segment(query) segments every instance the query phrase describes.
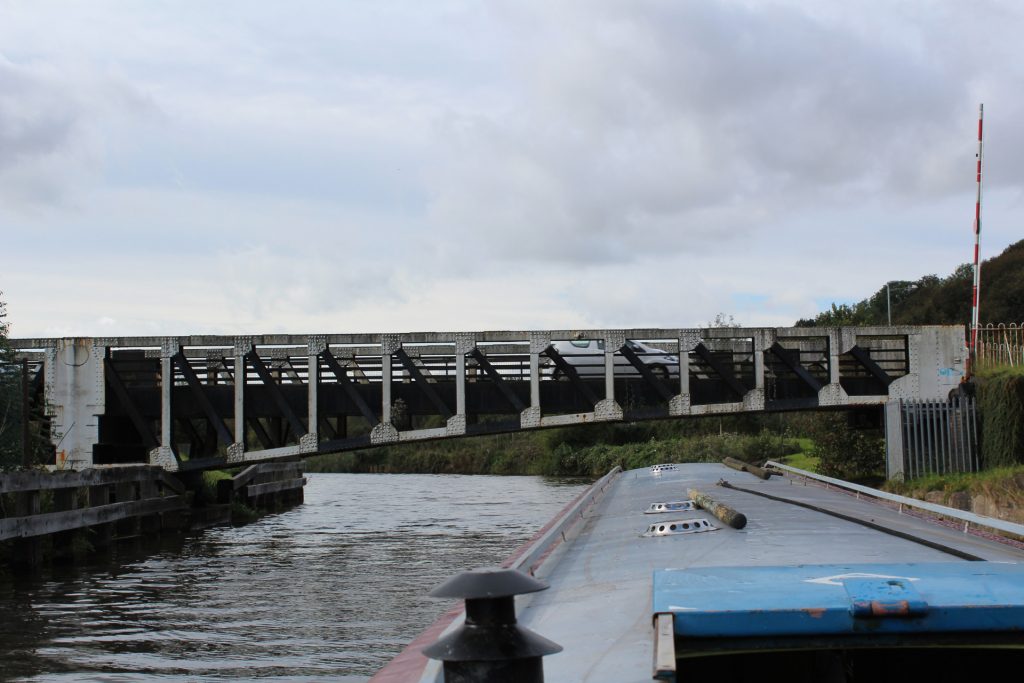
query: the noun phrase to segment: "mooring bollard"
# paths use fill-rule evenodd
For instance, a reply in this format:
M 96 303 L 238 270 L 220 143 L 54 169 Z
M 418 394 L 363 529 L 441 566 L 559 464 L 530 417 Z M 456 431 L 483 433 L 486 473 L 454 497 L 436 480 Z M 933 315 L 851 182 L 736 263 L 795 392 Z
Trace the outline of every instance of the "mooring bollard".
M 548 585 L 520 571 L 509 569 L 479 569 L 460 573 L 429 593 L 431 597 L 465 599 L 465 623 L 453 632 L 422 650 L 426 656 L 444 662 L 444 679 L 446 683 L 543 683 L 542 656 L 562 651 L 561 646 L 517 624 L 513 596 L 547 589 Z

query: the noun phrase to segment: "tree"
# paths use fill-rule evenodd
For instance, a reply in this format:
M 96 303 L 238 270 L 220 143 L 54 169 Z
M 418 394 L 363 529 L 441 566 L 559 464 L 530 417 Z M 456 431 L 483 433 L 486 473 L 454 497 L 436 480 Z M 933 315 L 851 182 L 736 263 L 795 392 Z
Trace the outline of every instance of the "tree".
M 926 275 L 915 281 L 898 280 L 889 282 L 868 298 L 854 304 L 832 304 L 831 308 L 810 319 L 798 320 L 796 325 L 801 327 L 851 325 L 885 325 L 889 318 L 889 303 L 893 325 L 969 324 L 971 317 L 971 294 L 973 283 L 973 264 L 960 264 L 949 276 Z M 981 323 L 1007 323 L 1024 321 L 1024 240 L 1007 247 L 999 256 L 986 260 L 981 267 Z
M 797 321 L 796 326 L 803 327 L 807 326 L 820 327 L 852 326 L 873 324 L 867 301 L 863 301 L 853 305 L 832 303 L 829 311 L 822 312 L 812 319 L 804 319 Z
M 8 336 L 9 325 L 6 321 L 6 305 L 2 299 L 2 292 L 0 292 L 0 469 L 7 469 L 20 462 L 21 446 L 21 402 L 20 387 L 21 375 L 19 366 L 15 362 L 14 353 L 9 343 Z
M 740 323 L 736 321 L 732 315 L 719 312 L 712 321 L 707 323 L 707 327 L 712 328 L 736 328 L 741 327 Z

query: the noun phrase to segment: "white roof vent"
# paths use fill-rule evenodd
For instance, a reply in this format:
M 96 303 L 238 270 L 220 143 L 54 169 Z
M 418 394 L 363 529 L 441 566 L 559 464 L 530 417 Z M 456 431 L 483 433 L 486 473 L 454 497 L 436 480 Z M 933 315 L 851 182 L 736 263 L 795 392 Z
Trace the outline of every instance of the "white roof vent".
M 685 501 L 672 501 L 651 503 L 645 514 L 657 514 L 669 512 L 690 511 L 697 509 L 693 501 L 687 500 Z
M 643 536 L 648 537 L 698 533 L 717 530 L 718 528 L 705 519 L 688 519 L 684 520 L 667 521 L 651 524 Z

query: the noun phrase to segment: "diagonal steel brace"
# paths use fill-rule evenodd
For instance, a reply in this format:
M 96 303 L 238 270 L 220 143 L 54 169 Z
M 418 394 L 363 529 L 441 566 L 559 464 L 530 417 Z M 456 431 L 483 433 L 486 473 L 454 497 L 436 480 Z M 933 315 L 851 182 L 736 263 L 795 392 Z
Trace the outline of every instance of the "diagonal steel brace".
M 502 377 L 497 369 L 488 361 L 486 357 L 478 348 L 475 348 L 465 355 L 472 357 L 485 372 L 506 399 L 510 402 L 517 413 L 521 413 L 527 407 L 519 397 L 515 393 L 506 380 Z
M 246 354 L 245 360 L 252 364 L 264 385 L 268 388 L 281 413 L 285 416 L 294 434 L 298 438 L 306 434 L 307 430 L 288 402 L 281 389 L 258 354 L 254 350 Z
M 663 400 L 667 402 L 672 400 L 673 394 L 661 379 L 657 378 L 651 370 L 627 344 L 623 344 L 620 348 L 619 351 L 627 360 L 640 374 L 647 384 L 655 390 Z
M 380 419 L 373 411 L 359 392 L 355 387 L 353 381 L 348 376 L 346 371 L 332 354 L 329 349 L 325 349 L 321 355 L 328 367 L 335 375 L 349 399 L 356 405 L 360 412 L 369 424 L 371 428 L 379 423 Z
M 813 391 L 818 392 L 825 384 L 816 378 L 802 366 L 799 362 L 793 359 L 787 349 L 776 341 L 768 350 L 802 381 L 810 387 Z
M 398 348 L 394 353 L 407 371 L 409 372 L 417 386 L 422 390 L 428 399 L 435 407 L 443 418 L 447 419 L 451 418 L 454 414 L 443 401 L 426 379 L 419 368 L 402 348 Z
M 694 348 L 694 352 L 722 379 L 738 398 L 742 399 L 746 394 L 748 390 L 733 374 L 733 373 L 716 359 L 713 356 L 704 344 L 700 343 Z

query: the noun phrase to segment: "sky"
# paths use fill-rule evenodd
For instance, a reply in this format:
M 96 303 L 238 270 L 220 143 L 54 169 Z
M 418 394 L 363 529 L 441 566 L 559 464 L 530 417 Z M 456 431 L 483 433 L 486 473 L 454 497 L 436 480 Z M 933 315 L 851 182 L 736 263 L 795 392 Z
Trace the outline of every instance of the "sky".
M 972 257 L 978 105 L 985 103 L 985 180 L 982 257 L 993 257 L 1024 234 L 1024 6 L 1017 2 L 780 0 L 680 2 L 676 0 L 266 1 L 0 0 L 0 286 L 14 337 L 366 332 L 704 326 L 720 312 L 747 326 L 790 325 L 835 303 L 864 299 L 890 280 L 948 274 Z

